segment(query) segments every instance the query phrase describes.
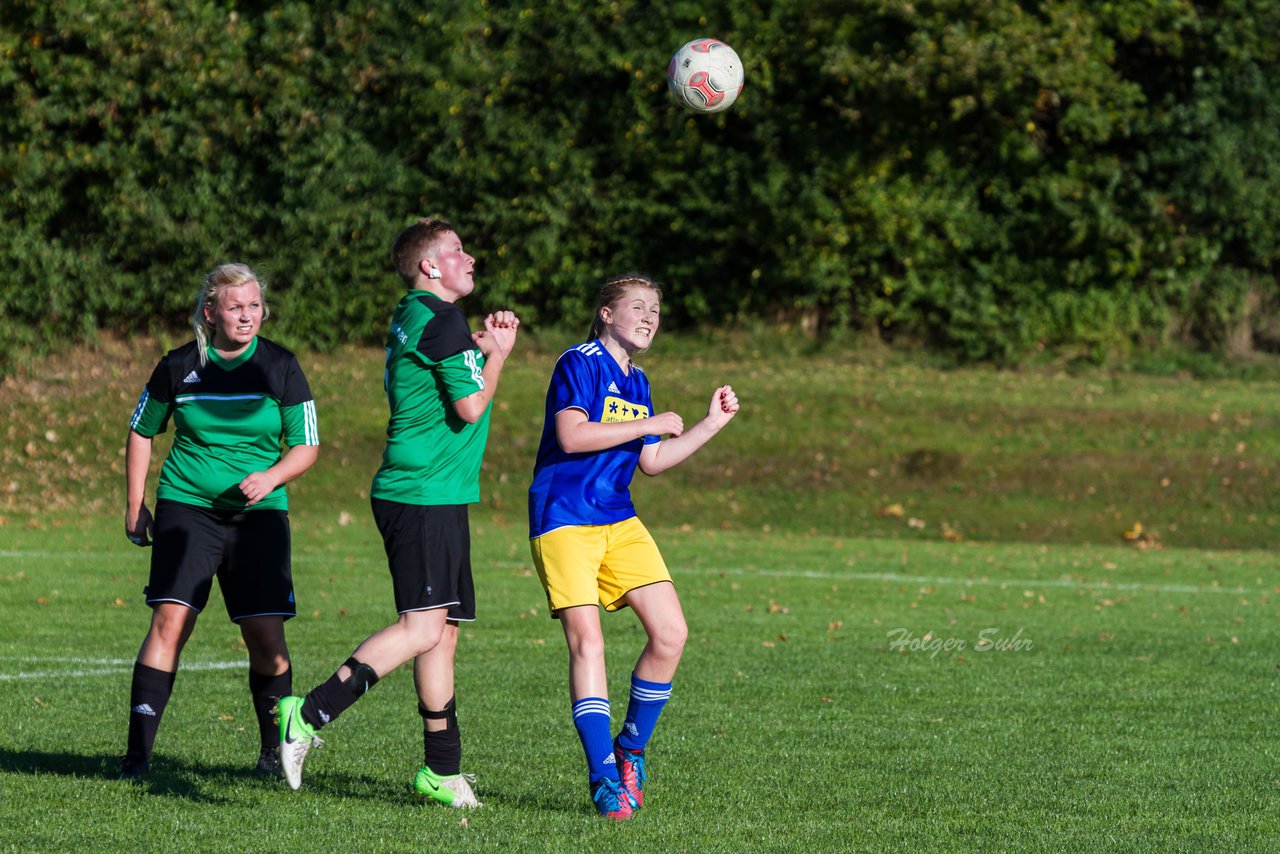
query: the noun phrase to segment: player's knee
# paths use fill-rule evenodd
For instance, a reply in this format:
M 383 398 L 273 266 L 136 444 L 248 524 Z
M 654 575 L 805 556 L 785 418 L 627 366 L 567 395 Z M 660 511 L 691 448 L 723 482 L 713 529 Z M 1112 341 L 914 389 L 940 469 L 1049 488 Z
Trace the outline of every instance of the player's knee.
M 447 624 L 441 624 L 430 618 L 431 612 L 408 612 L 401 615 L 398 624 L 400 628 L 400 637 L 404 652 L 414 657 L 431 652 L 437 648 L 448 634 L 445 630 Z
M 158 609 L 153 614 L 150 630 L 150 642 L 175 650 L 179 650 L 183 642 L 187 624 L 187 614 L 171 609 Z
M 434 632 L 425 634 L 419 633 L 414 635 L 412 645 L 411 643 L 413 657 L 424 655 L 443 648 L 444 639 L 443 635 Z
M 283 631 L 265 631 L 249 629 L 242 629 L 242 636 L 252 663 L 259 672 L 267 672 L 265 665 L 280 666 L 281 670 L 288 665 L 288 653 Z
M 441 653 L 453 655 L 456 651 L 458 640 L 458 633 L 456 629 L 451 631 L 447 628 L 438 638 L 433 648 Z
M 281 675 L 290 668 L 290 662 L 287 650 L 282 647 L 263 649 L 255 649 L 250 646 L 249 651 L 250 668 L 256 672 L 274 675 Z
M 657 652 L 665 657 L 672 658 L 678 658 L 682 653 L 687 640 L 687 625 L 681 620 L 663 625 L 654 635 L 651 640 Z
M 597 632 L 583 632 L 574 634 L 568 637 L 568 644 L 571 656 L 577 660 L 589 660 L 595 658 L 604 658 L 605 648 L 603 636 Z

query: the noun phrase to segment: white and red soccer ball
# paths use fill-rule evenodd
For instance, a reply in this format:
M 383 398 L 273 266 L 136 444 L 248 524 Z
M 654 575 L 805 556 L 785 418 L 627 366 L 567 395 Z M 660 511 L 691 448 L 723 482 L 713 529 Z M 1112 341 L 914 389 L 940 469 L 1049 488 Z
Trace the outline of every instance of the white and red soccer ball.
M 742 63 L 736 52 L 728 44 L 713 38 L 700 38 L 689 42 L 680 48 L 671 59 L 668 69 L 668 84 L 673 97 L 681 106 L 698 113 L 713 113 L 723 111 L 733 104 L 743 88 L 744 74 Z

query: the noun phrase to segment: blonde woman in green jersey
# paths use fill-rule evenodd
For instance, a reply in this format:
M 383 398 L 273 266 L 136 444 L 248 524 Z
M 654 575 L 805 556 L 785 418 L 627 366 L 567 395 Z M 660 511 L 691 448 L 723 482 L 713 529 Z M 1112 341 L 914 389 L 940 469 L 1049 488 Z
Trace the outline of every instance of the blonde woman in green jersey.
M 217 578 L 229 618 L 239 626 L 249 655 L 249 684 L 260 735 L 259 771 L 279 773 L 278 734 L 272 715 L 276 701 L 291 692 L 290 664 L 283 623 L 295 614 L 290 562 L 290 535 L 285 484 L 303 474 L 318 458 L 318 437 L 314 402 L 302 369 L 291 352 L 257 335 L 267 314 L 262 285 L 252 270 L 243 264 L 225 264 L 212 270 L 199 290 L 192 319 L 197 339 L 164 355 L 152 374 L 132 415 L 126 445 L 125 534 L 137 546 L 152 546 L 149 581 L 144 593 L 152 612 L 149 629 L 138 654 L 131 685 L 127 751 L 122 760 L 122 774 L 135 779 L 147 774 L 160 720 L 172 691 L 181 652 Z M 172 421 L 176 435 L 160 474 L 154 519 L 144 500 L 153 439 Z

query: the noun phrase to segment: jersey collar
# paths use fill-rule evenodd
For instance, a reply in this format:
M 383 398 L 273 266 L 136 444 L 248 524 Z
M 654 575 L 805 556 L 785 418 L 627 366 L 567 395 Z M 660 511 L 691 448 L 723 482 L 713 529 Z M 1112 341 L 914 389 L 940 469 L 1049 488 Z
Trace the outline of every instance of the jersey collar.
M 209 361 L 223 370 L 231 371 L 248 361 L 255 354 L 258 344 L 258 339 L 256 335 L 246 349 L 233 359 L 228 360 L 223 357 L 211 346 L 206 350 Z

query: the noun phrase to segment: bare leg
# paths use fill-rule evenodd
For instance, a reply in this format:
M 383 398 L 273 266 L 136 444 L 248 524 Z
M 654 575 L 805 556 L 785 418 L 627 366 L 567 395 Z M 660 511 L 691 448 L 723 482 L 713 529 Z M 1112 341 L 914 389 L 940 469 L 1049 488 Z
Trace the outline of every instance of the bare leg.
M 607 698 L 607 680 L 604 644 L 598 605 L 585 605 L 562 609 L 559 614 L 569 651 L 569 685 L 571 702 L 588 697 Z
M 181 652 L 193 631 L 198 613 L 188 606 L 178 603 L 166 602 L 156 605 L 153 609 L 150 627 L 138 654 L 138 662 L 148 667 L 171 673 L 177 670 Z
M 357 661 L 369 665 L 381 678 L 409 660 L 430 652 L 440 643 L 446 627 L 447 609 L 439 608 L 425 611 L 412 611 L 401 614 L 397 622 L 375 633 L 360 644 L 352 655 Z M 338 671 L 339 678 L 345 679 L 350 676 L 350 668 L 344 664 Z
M 293 693 L 289 656 L 285 639 L 284 620 L 283 616 L 261 616 L 243 620 L 238 624 L 249 654 L 250 671 L 248 681 L 252 704 L 259 728 L 260 748 L 258 770 L 270 773 L 279 773 L 279 765 L 276 753 L 280 739 L 279 729 L 275 714 L 279 700 Z
M 457 622 L 450 621 L 444 626 L 439 642 L 431 649 L 416 656 L 414 664 L 414 680 L 419 699 L 423 707 L 429 710 L 442 710 L 455 695 L 454 665 L 459 629 Z M 447 721 L 443 719 L 427 719 L 426 730 L 434 732 L 446 729 Z
M 627 604 L 635 611 L 648 636 L 648 642 L 637 660 L 635 672 L 638 677 L 647 681 L 666 683 L 672 681 L 680 660 L 687 637 L 687 627 L 673 583 L 663 582 L 631 590 L 626 597 Z
M 140 648 L 134 668 L 130 690 L 130 710 L 126 754 L 122 762 L 122 771 L 127 777 L 139 778 L 147 772 L 158 728 L 172 691 L 182 649 L 192 633 L 197 617 L 196 610 L 179 603 L 165 602 L 153 608 L 148 632 Z
M 242 637 L 248 650 L 250 667 L 254 672 L 266 675 L 281 675 L 289 669 L 290 663 L 285 637 L 283 618 L 278 616 L 265 616 L 243 619 L 239 625 Z

